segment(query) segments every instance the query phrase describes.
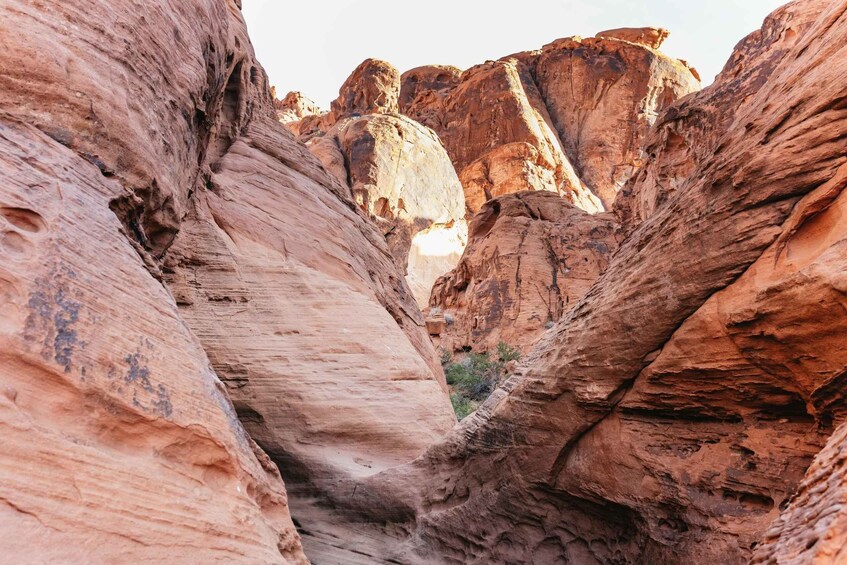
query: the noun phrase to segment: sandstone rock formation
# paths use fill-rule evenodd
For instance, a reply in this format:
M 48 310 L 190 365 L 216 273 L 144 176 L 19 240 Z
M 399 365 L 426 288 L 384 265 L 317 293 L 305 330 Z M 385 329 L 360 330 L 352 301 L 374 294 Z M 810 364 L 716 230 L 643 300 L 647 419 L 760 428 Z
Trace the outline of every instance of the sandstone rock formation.
M 399 94 L 399 73 L 387 63 L 369 58 L 355 70 L 343 85 L 330 113 L 317 118 L 287 124 L 331 173 L 349 189 L 354 199 L 382 230 L 397 264 L 405 274 L 418 304 L 426 306 L 435 278 L 455 267 L 467 242 L 467 224 L 465 220 L 465 202 L 462 186 L 438 137 L 428 128 L 396 112 Z
M 322 563 L 837 563 L 845 558 L 845 376 L 847 332 L 847 1 L 798 0 L 777 11 L 740 45 L 713 87 L 676 102 L 685 68 L 655 53 L 661 32 L 614 30 L 595 40 L 570 39 L 457 75 L 452 68 L 422 68 L 398 90 L 395 72 L 374 61 L 354 73 L 330 112 L 300 119 L 305 147 L 280 125 L 264 73 L 254 58 L 236 0 L 164 0 L 145 12 L 127 0 L 8 1 L 0 12 L 0 164 L 0 541 L 10 562 L 306 562 L 296 522 L 310 558 Z M 553 324 L 506 383 L 456 428 L 433 345 L 396 259 L 397 245 L 431 246 L 464 204 L 457 177 L 432 131 L 393 113 L 392 103 L 416 105 L 420 121 L 476 131 L 477 114 L 440 122 L 471 78 L 503 95 L 499 106 L 522 125 L 492 122 L 497 142 L 476 157 L 455 146 L 449 158 L 466 160 L 461 179 L 481 192 L 470 246 L 458 270 L 440 282 L 435 302 L 465 307 L 501 297 L 493 312 L 526 334 L 539 306 Z M 610 214 L 587 215 L 566 201 L 602 197 L 605 207 L 634 168 L 639 140 L 647 139 L 646 164 L 615 201 L 627 235 L 622 242 Z M 642 69 L 645 61 L 672 79 L 661 85 L 625 69 Z M 507 329 L 500 327 L 469 339 L 489 344 Z M 551 182 L 553 189 L 495 195 Z M 411 188 L 418 178 L 450 190 Z M 646 138 L 642 128 L 669 105 Z M 565 289 L 561 261 L 573 265 Z M 537 303 L 530 281 L 544 285 Z M 403 165 L 392 177 L 386 163 Z
M 305 118 L 313 116 L 320 116 L 325 113 L 318 105 L 299 92 L 290 92 L 281 100 L 274 99 L 274 106 L 277 112 L 277 116 L 280 122 L 288 126 L 296 136 L 300 134 L 299 128 Z
M 348 166 L 347 174 L 355 201 L 382 225 L 390 248 L 398 265 L 407 272 L 407 280 L 419 304 L 426 304 L 435 279 L 458 263 L 467 240 L 467 228 L 462 187 L 438 138 L 432 131 L 403 116 L 371 115 L 345 121 L 332 131 Z
M 446 398 L 443 377 L 419 312 L 380 236 L 339 186 L 310 159 L 307 149 L 279 135 L 273 125 L 255 120 L 218 163 L 205 191 L 194 196 L 194 206 L 168 255 L 166 280 L 188 325 L 196 332 L 230 393 L 250 435 L 279 462 L 290 481 L 318 482 L 324 476 L 361 476 L 412 458 L 453 426 L 454 417 Z
M 164 1 L 154 10 L 140 10 L 130 1 L 12 1 L 0 7 L 0 42 L 6 47 L 0 68 L 0 169 L 6 182 L 0 188 L 0 417 L 5 446 L 0 454 L 0 528 L 5 558 L 14 562 L 149 561 L 306 562 L 275 461 L 300 493 L 319 492 L 324 477 L 360 477 L 413 458 L 455 423 L 440 366 L 415 302 L 382 237 L 340 184 L 278 123 L 265 74 L 255 60 L 237 2 L 212 0 Z M 274 462 L 246 435 L 238 416 L 271 455 Z
M 825 447 L 817 456 L 791 503 L 767 531 L 761 544 L 754 554 L 751 563 L 757 564 L 788 563 L 841 563 L 845 561 L 845 537 L 847 530 L 845 522 L 844 491 L 846 482 L 844 461 L 847 446 L 846 427 L 842 424 L 832 436 Z
M 520 53 L 474 67 L 460 74 L 451 67 L 423 67 L 403 73 L 399 110 L 435 130 L 442 139 L 465 187 L 469 209 L 475 213 L 484 201 L 502 194 L 524 190 L 546 190 L 560 193 L 572 203 L 592 213 L 611 207 L 618 190 L 640 165 L 640 143 L 659 112 L 679 98 L 699 88 L 699 81 L 687 66 L 656 51 L 667 32 L 653 27 L 634 30 L 613 30 L 598 38 L 566 38 L 550 44 L 538 51 Z
M 403 74 L 403 89 L 410 94 L 402 98 L 401 111 L 435 130 L 441 139 L 465 187 L 467 205 L 470 213 L 476 213 L 487 199 L 506 193 L 525 190 L 546 190 L 560 193 L 568 200 L 591 212 L 602 211 L 602 204 L 580 180 L 563 151 L 545 106 L 527 67 L 517 59 L 482 64 L 465 71 L 457 84 L 451 86 L 450 75 L 441 80 L 428 78 L 433 69 L 426 67 L 413 70 Z M 426 88 L 433 84 L 434 92 Z
M 650 216 L 671 197 L 693 172 L 697 162 L 709 159 L 716 148 L 719 138 L 718 132 L 725 128 L 734 119 L 738 104 L 725 104 L 728 99 L 744 100 L 757 92 L 773 70 L 787 55 L 795 43 L 796 35 L 811 26 L 821 12 L 820 7 L 799 9 L 792 3 L 768 17 L 761 28 L 741 41 L 724 68 L 719 81 L 696 96 L 681 100 L 659 118 L 644 141 L 645 164 L 624 187 L 615 202 L 614 209 L 626 229 L 631 230 Z
M 662 28 L 648 27 L 643 28 L 619 28 L 603 31 L 596 34 L 597 38 L 604 38 L 617 39 L 646 46 L 655 49 L 659 49 L 669 35 L 668 30 Z
M 200 343 L 181 318 L 176 304 L 161 282 L 156 262 L 171 243 L 202 166 L 226 146 L 248 113 L 271 107 L 264 74 L 253 60 L 242 19 L 233 5 L 205 0 L 163 4 L 160 10 L 140 12 L 131 2 L 29 2 L 13 0 L 0 6 L 0 42 L 5 46 L 0 66 L 0 234 L 0 427 L 4 439 L 0 457 L 0 532 L 4 560 L 11 562 L 145 562 L 195 559 L 201 561 L 306 562 L 289 514 L 285 489 L 275 466 L 245 433 Z
M 331 111 L 334 122 L 345 116 L 381 113 L 386 114 L 397 113 L 400 90 L 400 75 L 396 68 L 387 62 L 374 59 L 367 59 L 357 67 L 340 88 L 338 98 L 332 102 Z
M 404 517 L 421 562 L 437 558 L 449 562 L 703 562 L 742 563 L 750 558 L 771 523 L 788 507 L 758 550 L 757 560 L 782 563 L 796 557 L 835 559 L 841 550 L 841 432 L 820 456 L 793 502 L 789 501 L 816 453 L 844 415 L 843 390 L 845 327 L 843 190 L 847 184 L 847 153 L 843 141 L 847 125 L 843 92 L 847 85 L 847 6 L 841 1 L 804 0 L 777 11 L 766 25 L 776 32 L 760 33 L 739 45 L 759 44 L 759 52 L 732 60 L 758 70 L 748 76 L 759 85 L 739 102 L 728 88 L 720 102 L 711 97 L 742 70 L 730 64 L 715 86 L 687 101 L 690 119 L 702 119 L 699 102 L 738 107 L 729 121 L 717 116 L 710 129 L 712 154 L 695 155 L 690 171 L 664 203 L 631 232 L 587 294 L 533 349 L 519 371 L 472 416 L 415 462 L 360 483 L 340 484 L 336 492 L 357 493 L 345 502 L 374 522 Z M 786 51 L 777 65 L 758 65 L 773 49 Z
M 552 324 L 559 321 L 566 312 L 580 300 L 605 268 L 612 253 L 617 248 L 616 223 L 609 214 L 589 215 L 551 192 L 520 192 L 490 200 L 475 217 L 470 226 L 469 244 L 456 269 L 440 278 L 433 289 L 430 305 L 455 320 L 441 335 L 440 346 L 447 351 L 458 351 L 469 348 L 478 351 L 495 351 L 499 341 L 527 351 Z

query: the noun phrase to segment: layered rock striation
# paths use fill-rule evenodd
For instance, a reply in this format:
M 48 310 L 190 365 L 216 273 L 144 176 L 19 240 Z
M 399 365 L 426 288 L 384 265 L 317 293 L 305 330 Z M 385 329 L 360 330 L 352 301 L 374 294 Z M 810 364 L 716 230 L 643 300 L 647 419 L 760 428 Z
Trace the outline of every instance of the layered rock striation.
M 142 11 L 131 2 L 12 2 L 0 7 L 0 42 L 6 47 L 0 69 L 0 234 L 0 423 L 5 441 L 0 460 L 0 526 L 5 558 L 17 562 L 139 561 L 306 562 L 277 464 L 297 492 L 319 492 L 326 477 L 361 477 L 414 458 L 455 423 L 442 372 L 415 301 L 382 236 L 339 184 L 278 121 L 266 77 L 253 55 L 237 1 L 165 1 Z
M 0 6 L 0 42 L 5 46 L 0 68 L 0 270 L 0 428 L 4 437 L 0 458 L 0 529 L 5 559 L 13 562 L 166 561 L 196 559 L 202 561 L 307 562 L 289 514 L 287 495 L 277 468 L 246 434 L 202 344 L 180 315 L 178 305 L 161 281 L 160 261 L 173 241 L 209 166 L 226 150 L 242 125 L 271 107 L 266 78 L 253 57 L 242 18 L 234 4 L 199 0 L 161 4 L 160 9 L 141 12 L 130 2 L 12 2 Z

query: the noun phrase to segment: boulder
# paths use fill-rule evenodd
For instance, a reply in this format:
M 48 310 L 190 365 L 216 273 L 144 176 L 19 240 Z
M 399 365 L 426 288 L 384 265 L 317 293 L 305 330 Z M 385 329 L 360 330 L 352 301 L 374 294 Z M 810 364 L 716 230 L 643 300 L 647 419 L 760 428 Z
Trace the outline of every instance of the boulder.
M 665 29 L 653 27 L 631 28 L 619 28 L 603 31 L 596 34 L 596 37 L 600 38 L 617 39 L 641 45 L 655 49 L 659 49 L 669 35 L 669 31 Z
M 340 89 L 338 98 L 331 103 L 332 121 L 336 122 L 346 116 L 373 114 L 381 113 L 385 114 L 396 113 L 398 109 L 398 100 L 400 93 L 400 72 L 387 62 L 374 59 L 367 59 L 358 66 L 348 78 Z

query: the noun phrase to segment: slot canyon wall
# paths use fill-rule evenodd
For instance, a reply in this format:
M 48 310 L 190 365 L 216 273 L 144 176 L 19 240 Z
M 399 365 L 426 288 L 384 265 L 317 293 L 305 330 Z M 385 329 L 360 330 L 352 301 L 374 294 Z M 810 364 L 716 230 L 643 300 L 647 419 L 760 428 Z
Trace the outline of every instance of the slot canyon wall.
M 666 30 L 630 27 L 566 39 L 464 70 L 436 64 L 401 73 L 386 62 L 369 59 L 352 72 L 327 112 L 296 92 L 276 100 L 249 41 L 238 0 L 7 0 L 0 13 L 0 374 L 0 542 L 12 562 L 503 563 L 836 563 L 846 558 L 844 382 L 847 371 L 847 214 L 847 0 L 796 0 L 776 11 L 738 46 L 715 83 L 700 91 L 696 70 L 659 52 Z M 420 306 L 452 318 L 435 341 L 446 351 L 490 351 L 503 340 L 525 353 L 515 372 L 477 411 L 457 425 L 443 372 Z
M 358 484 L 353 509 L 390 508 L 407 519 L 406 550 L 420 558 L 460 563 L 515 562 L 789 562 L 837 562 L 843 551 L 843 430 L 843 392 L 845 327 L 843 190 L 847 183 L 847 106 L 845 102 L 847 3 L 808 0 L 791 3 L 770 16 L 762 28 L 743 41 L 714 85 L 669 107 L 649 136 L 650 162 L 618 196 L 628 234 L 588 292 L 534 347 L 515 376 L 493 394 L 485 404 L 418 460 Z M 372 523 L 382 514 L 370 511 Z
M 358 477 L 414 458 L 455 424 L 441 368 L 414 300 L 381 234 L 350 199 L 348 193 L 277 120 L 266 76 L 254 57 L 236 0 L 40 2 L 11 0 L 0 7 L 4 53 L 0 67 L 0 128 L 3 179 L 0 261 L 2 323 L 0 377 L 4 448 L 0 457 L 0 527 L 5 559 L 16 561 L 173 561 L 306 562 L 277 465 L 284 467 L 288 483 L 313 489 L 325 477 Z

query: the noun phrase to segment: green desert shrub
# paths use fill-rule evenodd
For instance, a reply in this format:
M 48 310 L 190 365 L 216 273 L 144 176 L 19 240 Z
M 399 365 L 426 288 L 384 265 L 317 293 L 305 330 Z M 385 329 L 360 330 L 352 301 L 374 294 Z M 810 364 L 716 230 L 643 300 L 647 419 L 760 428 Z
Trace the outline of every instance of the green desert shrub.
M 519 350 L 510 346 L 504 342 L 500 341 L 497 346 L 498 356 L 500 361 L 504 362 L 513 361 L 518 361 L 520 358 L 520 354 Z
M 449 352 L 442 352 L 441 359 L 445 372 L 446 380 L 451 390 L 451 401 L 458 419 L 461 420 L 475 410 L 496 388 L 505 375 L 505 365 L 510 361 L 516 361 L 521 357 L 518 350 L 500 341 L 497 347 L 497 355 L 495 359 L 488 353 L 470 353 L 462 360 L 455 362 Z

